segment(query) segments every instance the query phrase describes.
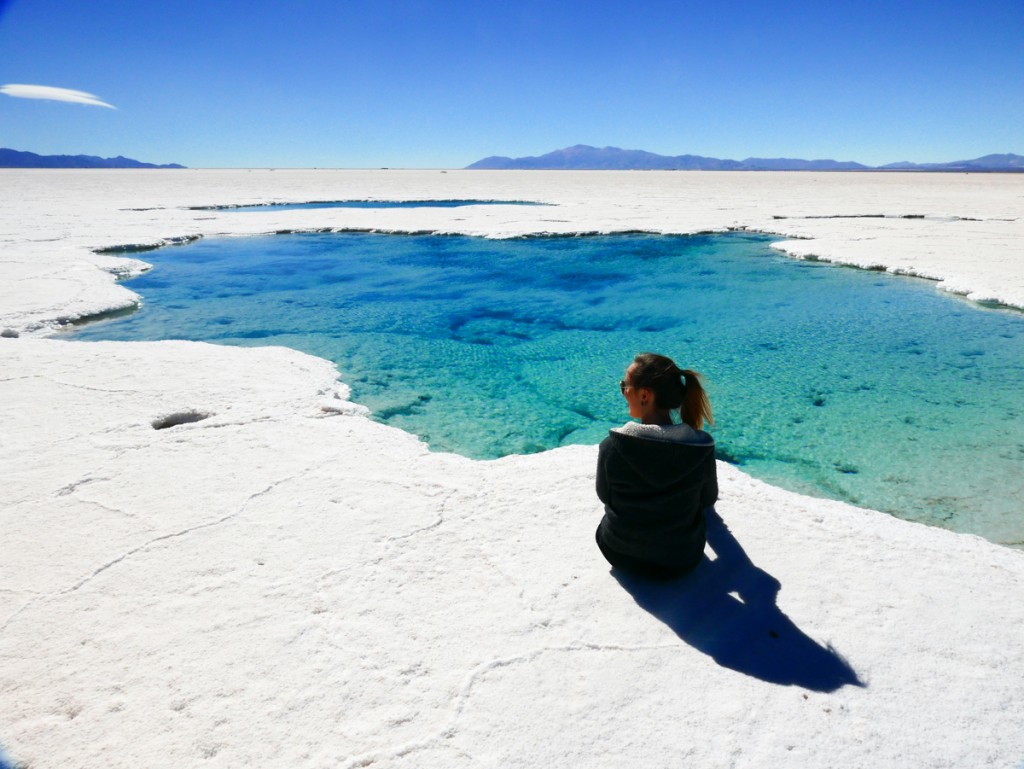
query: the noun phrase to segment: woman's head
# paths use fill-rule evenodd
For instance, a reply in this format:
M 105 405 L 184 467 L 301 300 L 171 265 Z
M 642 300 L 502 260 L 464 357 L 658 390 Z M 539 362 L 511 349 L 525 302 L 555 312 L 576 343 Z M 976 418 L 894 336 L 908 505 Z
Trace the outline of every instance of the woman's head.
M 653 353 L 640 353 L 626 370 L 624 392 L 629 400 L 628 389 L 632 389 L 638 404 L 630 400 L 631 414 L 635 405 L 647 406 L 647 396 L 653 400 L 652 407 L 665 413 L 679 409 L 681 421 L 696 429 L 702 429 L 705 422 L 713 424 L 710 403 L 696 372 L 681 369 L 668 357 Z

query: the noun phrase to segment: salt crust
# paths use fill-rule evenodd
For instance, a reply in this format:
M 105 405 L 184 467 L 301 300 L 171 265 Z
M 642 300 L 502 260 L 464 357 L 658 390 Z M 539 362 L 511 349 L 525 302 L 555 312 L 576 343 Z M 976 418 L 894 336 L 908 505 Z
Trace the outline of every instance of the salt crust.
M 0 328 L 17 329 L 22 338 L 0 338 L 0 522 L 6 535 L 0 571 L 0 738 L 12 760 L 42 767 L 316 766 L 451 767 L 503 766 L 644 767 L 1018 767 L 1024 759 L 1024 646 L 1024 554 L 987 542 L 776 489 L 720 463 L 721 514 L 749 561 L 731 552 L 729 617 L 748 617 L 700 636 L 652 608 L 651 594 L 613 579 L 591 540 L 601 510 L 592 492 L 596 447 L 576 447 L 483 463 L 432 452 L 416 438 L 366 419 L 328 362 L 282 348 L 238 349 L 195 343 L 73 343 L 36 337 L 58 320 L 121 307 L 132 297 L 105 272 L 143 267 L 90 249 L 176 237 L 324 227 L 459 231 L 496 237 L 545 231 L 768 229 L 815 240 L 784 243 L 791 252 L 933 275 L 975 296 L 1024 307 L 1021 225 L 1016 219 L 1024 184 L 1020 176 L 473 172 L 16 171 L 0 173 Z M 560 203 L 557 208 L 406 209 L 238 213 L 184 210 L 193 205 L 379 197 L 529 199 Z M 770 662 L 802 636 L 816 651 L 780 678 L 723 654 L 739 628 Z M 838 658 L 844 656 L 857 681 L 835 689 L 813 675 L 814 660 Z M 723 586 L 709 576 L 727 560 L 725 549 L 689 581 L 703 590 Z M 836 214 L 924 214 L 935 219 L 800 219 Z M 682 606 L 701 598 L 684 584 L 660 594 Z M 757 611 L 769 595 L 778 609 Z
M 41 332 L 62 322 L 131 306 L 138 298 L 113 279 L 146 267 L 144 261 L 94 253 L 94 249 L 131 245 L 145 247 L 196 236 L 241 235 L 287 230 L 334 228 L 461 233 L 491 237 L 633 230 L 673 233 L 750 229 L 782 235 L 777 247 L 786 254 L 937 279 L 940 287 L 977 300 L 1024 308 L 1024 174 L 857 174 L 685 172 L 297 171 L 240 170 L 196 171 L 0 169 L 0 328 Z M 244 212 L 228 210 L 192 210 L 199 206 L 354 199 L 440 199 L 536 200 L 557 206 L 486 206 L 439 209 L 335 209 Z

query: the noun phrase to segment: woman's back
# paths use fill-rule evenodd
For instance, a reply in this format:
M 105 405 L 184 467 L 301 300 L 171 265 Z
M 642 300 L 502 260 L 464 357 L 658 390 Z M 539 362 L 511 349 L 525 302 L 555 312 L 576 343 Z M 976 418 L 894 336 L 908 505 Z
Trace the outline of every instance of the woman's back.
M 706 433 L 682 424 L 663 426 L 630 424 L 610 432 L 600 446 L 597 473 L 597 493 L 606 509 L 598 531 L 598 539 L 606 549 L 668 569 L 684 572 L 696 566 L 702 556 L 705 543 L 704 509 L 716 501 L 718 492 L 713 439 Z
M 702 558 L 706 534 L 704 510 L 715 503 L 718 493 L 713 438 L 701 429 L 711 418 L 710 405 L 696 372 L 680 369 L 668 357 L 646 352 L 635 357 L 619 387 L 628 404 L 630 416 L 641 420 L 613 430 L 600 446 L 597 473 L 597 493 L 606 511 L 596 533 L 597 544 L 611 565 L 657 576 L 677 576 L 693 569 Z M 682 423 L 673 425 L 671 411 L 678 409 Z

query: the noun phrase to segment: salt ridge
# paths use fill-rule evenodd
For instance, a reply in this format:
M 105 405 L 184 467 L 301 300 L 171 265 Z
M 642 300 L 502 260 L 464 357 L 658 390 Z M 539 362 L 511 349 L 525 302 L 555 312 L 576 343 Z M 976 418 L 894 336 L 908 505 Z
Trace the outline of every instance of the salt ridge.
M 1020 208 L 1024 180 L 1014 176 L 647 173 L 228 171 L 16 171 L 0 173 L 0 326 L 23 334 L 0 342 L 1 486 L 5 555 L 0 570 L 0 740 L 12 759 L 35 767 L 241 765 L 437 767 L 484 766 L 1015 766 L 1024 760 L 1024 652 L 1018 638 L 1024 615 L 1024 553 L 870 511 L 784 492 L 720 464 L 723 527 L 713 528 L 720 552 L 684 585 L 662 594 L 613 579 L 591 540 L 601 511 L 593 492 L 594 446 L 484 462 L 429 451 L 417 438 L 368 420 L 328 362 L 282 348 L 227 348 L 195 343 L 70 343 L 44 337 L 58 322 L 130 306 L 136 299 L 113 276 L 146 268 L 142 258 L 97 254 L 94 249 L 191 237 L 323 228 L 455 232 L 492 237 L 630 229 L 688 232 L 742 228 L 780 233 L 786 253 L 939 278 L 941 288 L 1024 308 Z M 186 206 L 358 198 L 445 198 L 540 200 L 558 207 L 234 212 L 188 210 Z M 716 622 L 701 626 L 685 609 L 700 601 Z M 880 213 L 887 218 L 806 218 Z

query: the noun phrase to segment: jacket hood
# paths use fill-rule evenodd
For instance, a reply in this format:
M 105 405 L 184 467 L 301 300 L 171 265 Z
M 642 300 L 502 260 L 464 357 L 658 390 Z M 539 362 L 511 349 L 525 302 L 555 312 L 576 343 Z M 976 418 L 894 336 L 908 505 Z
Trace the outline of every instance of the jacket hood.
M 715 448 L 713 438 L 702 431 L 695 431 L 699 442 L 685 443 L 641 437 L 616 430 L 610 430 L 609 435 L 613 447 L 632 470 L 654 489 L 663 489 L 679 484 L 682 480 L 685 486 L 687 473 L 681 477 L 679 468 L 690 468 L 688 474 L 693 476 L 692 481 L 696 483 L 702 482 L 706 469 L 705 461 L 709 453 L 713 456 Z

